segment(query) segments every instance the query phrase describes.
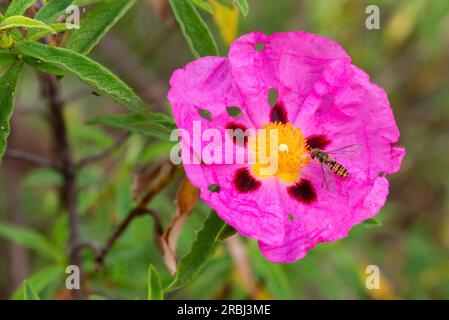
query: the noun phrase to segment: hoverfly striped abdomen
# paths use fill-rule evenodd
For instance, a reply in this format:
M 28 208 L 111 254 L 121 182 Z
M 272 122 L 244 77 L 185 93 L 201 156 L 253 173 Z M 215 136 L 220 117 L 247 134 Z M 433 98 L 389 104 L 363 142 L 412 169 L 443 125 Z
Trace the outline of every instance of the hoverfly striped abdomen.
M 342 165 L 330 157 L 328 157 L 324 164 L 326 166 L 335 174 L 343 178 L 347 178 L 349 175 L 349 173 L 347 169 Z
M 349 174 L 348 170 L 342 165 L 332 158 L 328 153 L 323 151 L 319 149 L 313 149 L 311 153 L 311 155 L 312 159 L 316 160 L 331 171 L 338 176 L 344 178 L 348 178 Z

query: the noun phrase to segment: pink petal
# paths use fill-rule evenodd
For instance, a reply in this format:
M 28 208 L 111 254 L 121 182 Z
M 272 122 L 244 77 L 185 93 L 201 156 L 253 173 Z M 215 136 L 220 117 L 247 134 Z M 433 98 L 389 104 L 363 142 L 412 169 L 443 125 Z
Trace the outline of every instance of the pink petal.
M 280 98 L 286 106 L 290 121 L 294 119 L 299 111 L 303 101 L 315 82 L 320 76 L 328 64 L 335 60 L 351 61 L 349 57 L 338 44 L 326 38 L 303 32 L 292 32 L 288 33 L 277 33 L 271 36 L 260 33 L 251 33 L 243 36 L 236 40 L 231 47 L 229 54 L 229 59 L 235 80 L 248 105 L 249 110 L 262 115 L 269 115 L 270 108 L 267 98 L 269 89 L 277 89 Z M 265 117 L 256 117 L 257 124 L 260 128 L 270 120 Z M 259 51 L 254 47 L 259 44 L 263 44 L 263 50 Z

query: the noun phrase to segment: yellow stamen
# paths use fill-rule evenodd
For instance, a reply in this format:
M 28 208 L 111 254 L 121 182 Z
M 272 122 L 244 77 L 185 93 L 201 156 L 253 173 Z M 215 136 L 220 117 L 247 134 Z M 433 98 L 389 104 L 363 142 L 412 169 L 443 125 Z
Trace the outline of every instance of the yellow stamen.
M 303 166 L 310 162 L 309 149 L 306 141 L 300 129 L 295 127 L 290 123 L 285 124 L 278 122 L 270 122 L 263 127 L 259 132 L 256 138 L 250 141 L 250 147 L 255 156 L 256 163 L 252 167 L 252 171 L 254 175 L 260 178 L 264 178 L 274 176 L 287 183 L 294 183 L 298 178 Z M 277 139 L 271 139 L 269 138 L 277 135 Z M 274 171 L 269 169 L 273 167 L 273 163 L 275 167 Z M 260 149 L 265 147 L 265 151 Z

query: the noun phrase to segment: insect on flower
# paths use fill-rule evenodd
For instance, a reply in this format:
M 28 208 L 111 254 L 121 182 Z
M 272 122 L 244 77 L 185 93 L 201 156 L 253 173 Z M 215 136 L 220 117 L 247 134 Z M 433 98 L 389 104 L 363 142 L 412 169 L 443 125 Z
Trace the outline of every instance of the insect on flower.
M 359 153 L 362 147 L 361 145 L 356 144 L 352 144 L 339 149 L 326 151 L 316 148 L 312 149 L 310 153 L 310 157 L 318 162 L 321 166 L 323 174 L 323 181 L 322 186 L 325 185 L 329 190 L 329 178 L 328 171 L 337 176 L 344 179 L 348 178 L 350 174 L 346 167 L 339 162 L 335 159 L 335 155 L 344 155 L 342 154 L 350 155 Z

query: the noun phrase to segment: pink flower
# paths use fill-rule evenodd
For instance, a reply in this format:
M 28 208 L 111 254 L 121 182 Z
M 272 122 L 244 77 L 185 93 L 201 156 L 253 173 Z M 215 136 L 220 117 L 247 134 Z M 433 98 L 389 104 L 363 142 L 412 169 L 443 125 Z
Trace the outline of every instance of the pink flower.
M 346 237 L 351 227 L 377 214 L 385 203 L 388 193 L 388 182 L 385 176 L 399 170 L 405 150 L 396 146 L 399 139 L 399 132 L 385 91 L 371 82 L 367 74 L 352 64 L 349 56 L 340 45 L 326 38 L 303 32 L 290 32 L 271 35 L 253 33 L 242 36 L 232 44 L 228 57 L 206 57 L 198 59 L 173 74 L 168 98 L 171 103 L 177 125 L 193 136 L 193 121 L 201 121 L 201 132 L 212 127 L 223 132 L 223 141 L 233 139 L 224 131 L 229 128 L 278 130 L 279 134 L 278 169 L 274 174 L 261 174 L 262 164 L 183 164 L 190 181 L 201 190 L 201 197 L 225 221 L 243 235 L 257 240 L 264 256 L 273 262 L 291 262 L 301 258 L 318 243 L 334 241 Z M 311 157 L 311 149 L 325 150 L 346 169 L 350 176 L 344 177 L 344 168 L 339 171 L 340 176 L 330 171 L 326 173 L 318 160 Z M 193 143 L 183 136 L 182 141 L 182 154 L 199 155 L 208 142 Z M 350 155 L 333 155 L 330 151 L 352 145 L 359 146 L 360 151 Z M 274 106 L 270 106 L 268 96 L 271 89 L 278 91 L 278 100 Z M 238 118 L 231 116 L 227 107 L 238 106 L 243 113 Z M 237 150 L 254 148 L 254 144 L 234 144 Z M 210 113 L 210 119 L 204 116 L 204 109 Z M 332 189 L 328 184 L 328 179 L 333 181 Z M 230 151 L 225 148 L 223 155 Z

